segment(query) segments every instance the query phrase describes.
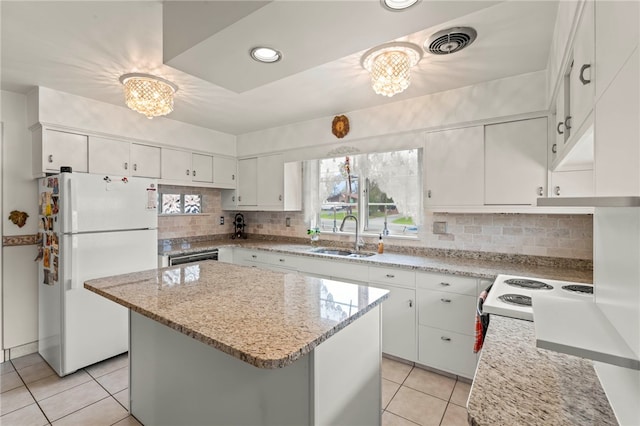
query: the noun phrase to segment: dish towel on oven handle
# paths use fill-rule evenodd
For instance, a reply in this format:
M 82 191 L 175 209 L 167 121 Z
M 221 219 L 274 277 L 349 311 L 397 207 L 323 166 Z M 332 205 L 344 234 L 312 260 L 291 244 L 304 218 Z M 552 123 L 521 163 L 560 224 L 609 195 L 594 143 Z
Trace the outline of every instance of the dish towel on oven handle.
M 482 348 L 484 340 L 489 324 L 489 313 L 483 313 L 482 308 L 491 287 L 490 285 L 486 290 L 482 291 L 478 299 L 476 312 L 475 317 L 475 340 L 473 349 L 474 353 L 478 353 Z

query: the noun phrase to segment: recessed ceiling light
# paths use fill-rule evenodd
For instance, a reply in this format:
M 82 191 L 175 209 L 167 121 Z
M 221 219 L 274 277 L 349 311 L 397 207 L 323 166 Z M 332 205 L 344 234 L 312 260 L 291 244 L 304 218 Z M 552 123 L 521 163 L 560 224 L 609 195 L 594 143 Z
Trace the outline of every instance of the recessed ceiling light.
M 393 11 L 400 11 L 408 8 L 419 2 L 419 0 L 381 0 L 382 5 L 387 9 Z
M 282 54 L 278 51 L 274 49 L 267 47 L 255 47 L 251 49 L 250 54 L 253 59 L 259 62 L 268 63 L 273 63 L 278 61 L 282 58 Z

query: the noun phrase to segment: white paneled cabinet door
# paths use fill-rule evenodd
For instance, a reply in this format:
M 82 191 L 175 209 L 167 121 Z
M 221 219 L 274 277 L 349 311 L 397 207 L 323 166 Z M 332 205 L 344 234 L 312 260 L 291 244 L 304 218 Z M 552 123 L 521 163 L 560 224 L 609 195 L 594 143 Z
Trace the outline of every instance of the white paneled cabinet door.
M 593 170 L 577 170 L 575 171 L 564 171 L 552 172 L 550 189 L 551 188 L 549 196 L 554 197 L 588 197 L 594 195 L 594 175 Z
M 372 283 L 371 286 L 385 289 L 390 291 L 389 297 L 382 305 L 382 348 L 383 352 L 394 356 L 413 361 L 417 359 L 416 328 L 416 309 L 415 305 L 416 291 L 411 289 L 389 286 L 377 283 Z
M 89 138 L 89 173 L 106 174 L 127 175 L 131 173 L 130 154 L 130 142 L 91 136 Z
M 239 177 L 237 195 L 237 202 L 238 206 L 253 206 L 257 205 L 257 198 L 258 190 L 257 185 L 258 181 L 257 158 L 250 158 L 248 159 L 243 159 L 238 161 L 238 171 Z M 272 178 L 269 176 L 261 176 L 261 179 L 267 182 L 272 182 Z
M 3 282 L 2 316 L 3 338 L 3 349 L 8 349 L 38 341 L 38 263 L 32 261 L 37 255 L 38 249 L 35 245 L 25 246 L 3 247 L 3 261 L 4 267 L 2 272 Z
M 191 181 L 191 166 L 192 156 L 191 152 L 171 149 L 166 148 L 162 148 L 161 155 L 161 176 L 163 180 L 186 181 Z
M 551 149 L 552 153 L 551 158 L 552 162 L 556 158 L 558 153 L 563 149 L 569 134 L 569 132 L 565 126 L 565 122 L 568 115 L 567 105 L 569 104 L 564 100 L 568 95 L 568 86 L 569 78 L 567 75 L 563 75 L 562 79 L 556 99 L 556 111 L 554 127 L 555 141 Z
M 71 166 L 73 172 L 88 172 L 88 136 L 84 135 L 46 129 L 44 134 L 43 143 L 43 154 L 46 171 L 58 173 L 61 166 Z
M 595 82 L 592 77 L 594 73 L 594 46 L 595 42 L 594 27 L 594 0 L 586 0 L 580 22 L 575 37 L 573 47 L 573 65 L 570 72 L 570 111 L 571 119 L 565 123 L 565 127 L 569 126 L 576 131 L 580 128 L 593 106 L 594 90 Z
M 539 118 L 502 123 L 485 126 L 485 205 L 536 205 L 536 198 L 546 195 L 547 163 L 547 118 Z
M 484 205 L 484 126 L 476 126 L 467 128 L 427 133 L 425 151 L 425 184 L 426 192 L 425 205 L 432 206 Z
M 131 144 L 130 157 L 132 165 L 132 176 L 154 178 L 160 178 L 161 174 L 161 149 L 158 147 L 136 144 Z
M 218 186 L 228 188 L 235 188 L 236 186 L 237 163 L 235 159 L 220 157 L 214 157 L 213 162 L 213 182 Z
M 192 156 L 192 181 L 212 183 L 213 181 L 213 157 L 209 155 L 202 154 L 198 154 L 194 153 Z
M 258 188 L 257 201 L 258 206 L 265 207 L 278 207 L 284 205 L 284 159 L 282 154 L 276 154 L 257 158 L 257 184 Z

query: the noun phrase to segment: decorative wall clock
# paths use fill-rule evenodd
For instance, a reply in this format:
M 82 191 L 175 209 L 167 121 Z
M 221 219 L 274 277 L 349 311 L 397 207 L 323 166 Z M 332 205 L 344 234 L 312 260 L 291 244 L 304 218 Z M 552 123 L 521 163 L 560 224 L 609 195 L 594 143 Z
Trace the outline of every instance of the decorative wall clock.
M 344 115 L 340 115 L 334 117 L 332 124 L 332 133 L 338 138 L 342 138 L 348 134 L 349 130 L 349 122 L 348 118 Z

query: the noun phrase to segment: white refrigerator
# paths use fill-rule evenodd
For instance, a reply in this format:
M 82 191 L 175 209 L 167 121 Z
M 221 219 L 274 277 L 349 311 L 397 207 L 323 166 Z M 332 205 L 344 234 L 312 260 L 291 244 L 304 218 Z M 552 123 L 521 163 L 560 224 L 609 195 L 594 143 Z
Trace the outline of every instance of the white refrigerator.
M 62 173 L 39 179 L 39 231 L 42 241 L 39 257 L 39 353 L 61 377 L 84 367 L 128 351 L 128 309 L 83 288 L 85 280 L 157 268 L 157 182 L 153 179 L 73 173 Z

